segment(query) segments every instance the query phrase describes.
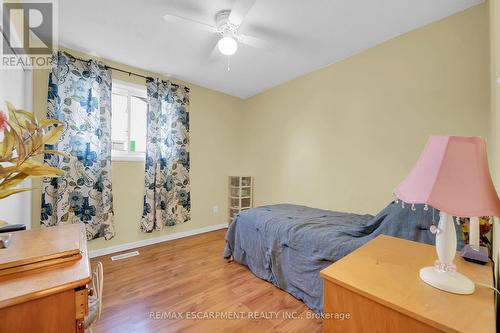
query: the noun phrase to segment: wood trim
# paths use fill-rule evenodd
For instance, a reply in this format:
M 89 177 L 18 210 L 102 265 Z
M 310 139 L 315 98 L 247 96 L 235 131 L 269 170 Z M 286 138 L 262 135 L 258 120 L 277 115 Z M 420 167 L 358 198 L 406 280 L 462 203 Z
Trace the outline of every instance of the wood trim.
M 23 295 L 19 297 L 13 298 L 6 300 L 0 302 L 0 309 L 29 301 L 33 299 L 41 298 L 62 292 L 70 289 L 74 289 L 80 286 L 88 284 L 92 281 L 89 275 L 89 278 L 82 279 L 73 281 L 72 282 L 49 289 L 39 291 Z M 56 269 L 58 268 L 53 266 L 49 269 Z
M 24 264 L 7 268 L 0 269 L 0 276 L 19 273 L 21 272 L 42 268 L 47 266 L 51 266 L 63 263 L 75 261 L 80 260 L 82 256 L 79 252 L 75 254 L 72 253 L 64 256 L 58 257 L 48 258 L 44 260 L 29 264 Z
M 223 223 L 192 230 L 175 233 L 152 238 L 134 242 L 126 243 L 95 250 L 91 250 L 88 257 L 93 258 L 103 256 L 110 254 L 129 250 L 151 245 L 173 240 L 206 233 L 227 228 L 229 224 Z
M 52 260 L 57 260 L 63 258 L 71 258 L 71 260 L 77 260 L 81 257 L 79 249 L 75 249 L 52 254 L 51 255 L 41 256 L 37 258 L 31 258 L 20 260 L 13 262 L 4 263 L 0 263 L 0 275 L 4 275 L 4 270 L 10 270 L 15 272 L 16 270 L 23 271 L 27 269 L 22 269 L 23 266 L 33 266 L 36 268 L 42 267 L 51 264 Z
M 35 267 L 50 265 L 51 260 L 75 255 L 80 255 L 82 241 L 78 235 L 82 230 L 82 226 L 78 224 L 67 224 L 52 228 L 43 228 L 14 232 L 12 234 L 12 241 L 9 247 L 1 250 L 0 257 L 0 272 L 6 269 L 10 269 L 26 265 L 36 264 Z

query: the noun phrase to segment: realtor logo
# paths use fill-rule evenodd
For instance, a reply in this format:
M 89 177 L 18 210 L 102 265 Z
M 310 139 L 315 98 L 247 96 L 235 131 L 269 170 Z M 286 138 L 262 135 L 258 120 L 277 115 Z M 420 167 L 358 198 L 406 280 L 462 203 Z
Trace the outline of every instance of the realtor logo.
M 53 52 L 57 46 L 57 22 L 56 2 L 51 0 L 41 1 L 32 0 L 16 1 L 10 1 L 4 0 L 1 7 L 2 11 L 2 38 L 1 59 L 0 68 L 49 68 Z

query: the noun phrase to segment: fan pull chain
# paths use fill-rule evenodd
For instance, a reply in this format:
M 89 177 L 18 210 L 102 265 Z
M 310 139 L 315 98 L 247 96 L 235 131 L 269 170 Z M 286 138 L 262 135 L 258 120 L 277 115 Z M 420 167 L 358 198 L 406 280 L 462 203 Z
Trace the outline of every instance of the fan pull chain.
M 227 70 L 229 73 L 230 69 L 230 56 L 227 56 Z

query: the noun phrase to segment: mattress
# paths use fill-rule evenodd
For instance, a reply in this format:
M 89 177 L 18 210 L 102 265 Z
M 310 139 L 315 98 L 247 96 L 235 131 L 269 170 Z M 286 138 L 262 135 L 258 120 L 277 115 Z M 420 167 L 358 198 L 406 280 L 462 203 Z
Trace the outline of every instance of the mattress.
M 321 270 L 358 248 L 378 235 L 382 234 L 434 245 L 435 236 L 428 230 L 433 220 L 432 208 L 426 209 L 421 205 L 416 205 L 414 212 L 408 204 L 404 207 L 392 201 L 388 206 L 375 216 L 367 214 L 364 215 L 317 209 L 299 205 L 283 204 L 263 206 L 243 211 L 236 216 L 230 225 L 225 237 L 226 242 L 224 256 L 246 266 L 258 277 L 272 283 L 277 287 L 286 291 L 303 302 L 315 312 L 321 313 L 323 305 L 323 293 L 322 280 L 318 274 Z M 440 212 L 434 211 L 436 223 Z M 464 246 L 459 237 L 458 248 Z

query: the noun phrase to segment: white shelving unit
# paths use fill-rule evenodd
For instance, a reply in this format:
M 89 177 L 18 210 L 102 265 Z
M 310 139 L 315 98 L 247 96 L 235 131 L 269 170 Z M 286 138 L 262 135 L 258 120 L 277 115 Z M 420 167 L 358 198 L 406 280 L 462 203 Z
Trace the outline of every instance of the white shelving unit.
M 250 176 L 230 176 L 229 179 L 229 203 L 228 205 L 229 209 L 228 219 L 229 217 L 229 224 L 237 214 L 242 211 L 253 207 L 253 178 Z

